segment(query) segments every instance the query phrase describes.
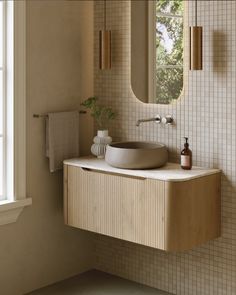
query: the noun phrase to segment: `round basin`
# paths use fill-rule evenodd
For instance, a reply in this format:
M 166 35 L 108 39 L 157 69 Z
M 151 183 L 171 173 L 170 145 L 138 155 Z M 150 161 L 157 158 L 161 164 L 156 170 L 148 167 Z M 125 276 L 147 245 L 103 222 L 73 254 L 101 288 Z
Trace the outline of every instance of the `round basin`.
M 166 147 L 164 144 L 151 142 L 118 142 L 116 143 L 112 143 L 107 146 L 105 157 L 105 161 L 110 165 L 114 167 L 125 169 L 148 169 L 157 168 L 162 166 L 166 164 L 168 159 L 168 152 Z

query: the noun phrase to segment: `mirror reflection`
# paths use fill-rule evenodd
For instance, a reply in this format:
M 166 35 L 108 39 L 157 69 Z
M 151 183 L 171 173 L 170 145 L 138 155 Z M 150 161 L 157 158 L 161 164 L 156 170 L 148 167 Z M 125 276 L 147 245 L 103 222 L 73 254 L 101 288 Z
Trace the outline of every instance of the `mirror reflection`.
M 131 1 L 131 81 L 133 90 L 137 98 L 146 103 L 168 104 L 179 98 L 183 87 L 183 15 L 184 5 L 183 0 L 155 0 L 151 1 L 141 0 Z

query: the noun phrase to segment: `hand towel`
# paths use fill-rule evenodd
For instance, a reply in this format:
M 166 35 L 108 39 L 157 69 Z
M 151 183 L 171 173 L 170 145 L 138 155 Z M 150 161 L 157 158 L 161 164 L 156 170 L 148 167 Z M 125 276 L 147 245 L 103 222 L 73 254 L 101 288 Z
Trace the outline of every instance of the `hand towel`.
M 63 161 L 66 159 L 77 157 L 79 156 L 79 115 L 78 111 L 70 111 L 72 112 L 67 112 L 49 113 L 46 122 L 46 155 L 49 159 L 49 168 L 50 172 L 54 172 L 63 168 Z

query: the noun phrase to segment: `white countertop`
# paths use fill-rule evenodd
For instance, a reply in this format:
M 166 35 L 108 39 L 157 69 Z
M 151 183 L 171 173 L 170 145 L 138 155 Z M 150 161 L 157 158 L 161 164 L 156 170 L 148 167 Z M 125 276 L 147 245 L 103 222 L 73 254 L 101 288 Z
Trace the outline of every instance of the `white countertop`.
M 107 164 L 104 159 L 98 159 L 94 157 L 83 157 L 79 158 L 64 160 L 64 164 L 94 170 L 107 172 L 119 174 L 139 177 L 167 181 L 185 181 L 222 172 L 218 169 L 213 169 L 198 167 L 193 167 L 192 170 L 183 170 L 179 164 L 171 163 L 167 163 L 164 167 L 153 169 L 143 170 L 139 170 L 123 169 L 115 168 Z

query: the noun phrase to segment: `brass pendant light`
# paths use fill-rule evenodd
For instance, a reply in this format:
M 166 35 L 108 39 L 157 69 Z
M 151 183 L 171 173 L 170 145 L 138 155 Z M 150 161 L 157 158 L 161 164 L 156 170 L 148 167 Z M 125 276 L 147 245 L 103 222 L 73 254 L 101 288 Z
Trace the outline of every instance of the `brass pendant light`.
M 191 26 L 190 29 L 190 70 L 202 70 L 202 28 L 201 26 L 197 26 L 197 0 L 195 0 L 195 26 Z
M 111 32 L 110 30 L 106 30 L 106 0 L 104 0 L 104 29 L 99 31 L 99 67 L 101 70 L 110 69 L 111 69 Z

